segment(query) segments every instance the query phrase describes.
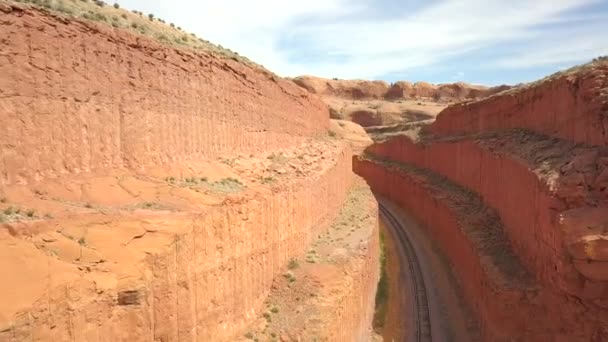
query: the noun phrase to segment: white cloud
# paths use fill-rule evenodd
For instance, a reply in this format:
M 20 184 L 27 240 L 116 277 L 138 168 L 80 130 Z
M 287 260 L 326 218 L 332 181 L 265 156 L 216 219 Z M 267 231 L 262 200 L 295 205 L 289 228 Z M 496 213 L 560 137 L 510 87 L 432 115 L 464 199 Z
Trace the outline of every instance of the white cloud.
M 301 1 L 267 0 L 248 1 L 242 0 L 212 1 L 177 0 L 167 1 L 124 0 L 124 5 L 154 13 L 168 21 L 172 21 L 200 36 L 233 49 L 283 76 L 311 74 L 327 77 L 354 78 L 374 78 L 390 73 L 401 73 L 410 68 L 426 66 L 482 49 L 506 43 L 523 42 L 534 42 L 546 36 L 537 25 L 552 24 L 570 20 L 565 16 L 569 11 L 600 0 L 515 0 L 511 1 L 493 0 L 444 0 L 432 3 L 413 13 L 406 13 L 398 17 L 386 12 L 383 17 L 368 15 L 372 9 L 378 11 L 381 2 L 370 0 L 317 0 Z M 514 67 L 552 62 L 568 62 L 573 49 L 565 49 L 564 43 L 542 54 L 520 53 L 498 61 L 498 65 Z M 602 32 L 595 33 L 599 38 L 586 40 L 575 59 L 588 58 L 606 44 L 599 39 L 608 33 L 605 24 Z M 565 36 L 569 39 L 579 39 L 573 36 Z
M 493 61 L 486 66 L 490 67 L 500 67 L 510 69 L 532 68 L 541 66 L 554 65 L 571 65 L 602 55 L 608 55 L 608 51 L 606 35 L 606 29 L 602 35 L 602 28 L 592 26 L 582 30 L 570 30 L 567 32 L 560 30 L 550 31 L 543 35 L 533 46 L 527 45 L 513 51 L 505 56 Z

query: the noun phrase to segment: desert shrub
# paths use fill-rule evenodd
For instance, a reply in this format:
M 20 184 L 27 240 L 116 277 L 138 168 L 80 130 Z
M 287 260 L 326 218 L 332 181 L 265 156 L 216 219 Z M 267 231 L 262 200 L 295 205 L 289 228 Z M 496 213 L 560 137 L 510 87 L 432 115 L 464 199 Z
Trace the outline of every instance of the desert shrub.
M 94 19 L 100 21 L 106 21 L 107 19 L 107 17 L 102 13 L 97 13 L 99 12 L 95 13 L 94 14 Z
M 63 2 L 59 2 L 55 5 L 54 9 L 62 13 L 68 14 L 69 15 L 73 15 L 73 10 L 65 6 Z
M 120 7 L 121 6 L 117 3 L 114 3 L 113 6 L 114 8 L 119 9 Z
M 44 0 L 35 3 L 47 9 L 51 9 L 52 8 L 52 4 L 51 4 L 50 0 Z
M 127 19 L 127 15 L 128 14 L 124 13 L 122 15 L 121 13 L 121 17 L 124 19 Z
M 271 183 L 275 181 L 275 178 L 271 176 L 266 176 L 268 177 L 262 177 L 261 179 L 261 183 L 263 184 L 267 184 Z
M 150 21 L 154 20 L 154 14 L 151 13 L 149 14 L 148 15 L 149 20 L 152 20 Z
M 175 24 L 173 23 L 168 24 L 170 25 L 170 27 L 174 28 L 175 26 Z
M 104 7 L 106 3 L 104 1 L 100 0 L 94 0 L 94 2 L 97 6 L 102 7 Z
M 599 56 L 593 59 L 593 62 L 595 62 L 608 61 L 608 55 L 604 56 Z
M 290 270 L 291 270 L 295 269 L 299 267 L 299 264 L 297 260 L 296 259 L 292 259 L 289 261 L 288 268 Z

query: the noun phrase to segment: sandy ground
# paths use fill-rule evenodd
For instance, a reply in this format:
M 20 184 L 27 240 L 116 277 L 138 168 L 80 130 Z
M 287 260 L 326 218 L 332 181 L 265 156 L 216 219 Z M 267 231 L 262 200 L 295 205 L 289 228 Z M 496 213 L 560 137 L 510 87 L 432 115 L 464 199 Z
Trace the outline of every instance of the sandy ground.
M 359 178 L 353 186 L 339 215 L 328 230 L 312 243 L 305 255 L 300 258 L 292 259 L 281 277 L 277 278 L 272 287 L 272 291 L 266 303 L 266 309 L 239 341 L 329 341 L 324 334 L 327 326 L 336 319 L 335 314 L 344 304 L 345 298 L 353 295 L 353 276 L 358 270 L 353 265 L 353 260 L 357 264 L 357 260 L 366 257 L 368 245 L 377 239 L 372 238 L 372 234 L 377 234 L 377 208 L 375 198 L 363 180 Z M 364 341 L 370 341 L 369 337 Z
M 380 198 L 380 203 L 392 213 L 399 221 L 402 227 L 407 230 L 407 235 L 411 242 L 418 258 L 426 287 L 432 335 L 432 340 L 439 341 L 472 341 L 478 339 L 476 323 L 470 319 L 471 315 L 462 299 L 461 291 L 447 261 L 425 232 L 423 227 L 419 226 L 408 214 L 390 201 Z M 389 289 L 389 300 L 406 297 L 405 301 L 409 302 L 401 313 L 408 312 L 406 317 L 403 317 L 403 327 L 399 333 L 405 333 L 405 336 L 395 336 L 395 341 L 415 341 L 415 330 L 412 326 L 411 318 L 415 314 L 410 310 L 416 310 L 411 304 L 412 293 L 407 294 L 409 288 L 403 289 L 404 284 L 410 283 L 411 274 L 402 266 L 403 272 L 399 274 L 401 287 Z M 395 249 L 388 249 L 388 253 L 399 253 L 388 255 L 389 263 L 398 263 L 405 266 L 409 261 L 402 248 L 397 245 Z M 384 224 L 391 236 L 393 241 L 397 241 L 394 229 L 398 229 L 385 222 Z

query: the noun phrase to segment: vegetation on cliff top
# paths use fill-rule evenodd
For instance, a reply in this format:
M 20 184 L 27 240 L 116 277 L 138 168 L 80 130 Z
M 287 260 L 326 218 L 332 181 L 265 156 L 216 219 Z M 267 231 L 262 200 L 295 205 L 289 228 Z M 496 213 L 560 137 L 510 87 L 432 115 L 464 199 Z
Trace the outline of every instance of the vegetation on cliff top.
M 197 37 L 194 33 L 188 33 L 174 23 L 169 23 L 152 13 L 146 14 L 138 10 L 129 11 L 122 8 L 117 2 L 112 5 L 100 0 L 0 0 L 2 2 L 27 4 L 44 9 L 54 14 L 98 22 L 129 31 L 134 33 L 152 38 L 160 42 L 174 47 L 189 48 L 196 50 L 210 52 L 222 57 L 231 58 L 252 65 L 256 64 L 235 52 L 220 45 L 216 45 L 202 38 Z

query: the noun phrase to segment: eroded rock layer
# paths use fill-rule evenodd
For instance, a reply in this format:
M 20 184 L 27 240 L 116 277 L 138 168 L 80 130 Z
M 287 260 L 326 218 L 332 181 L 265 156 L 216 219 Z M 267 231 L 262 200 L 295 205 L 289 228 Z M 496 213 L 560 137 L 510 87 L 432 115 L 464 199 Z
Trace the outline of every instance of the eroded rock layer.
M 597 62 L 590 66 L 583 66 L 563 73 L 557 74 L 537 84 L 521 88 L 516 88 L 499 96 L 490 97 L 474 103 L 466 104 L 457 104 L 449 107 L 440 114 L 431 129 L 434 134 L 445 135 L 466 134 L 511 128 L 526 128 L 536 132 L 590 145 L 607 146 L 608 140 L 608 63 Z
M 291 259 L 303 255 L 310 242 L 328 229 L 343 205 L 353 180 L 350 145 L 328 130 L 330 124 L 326 105 L 299 87 L 268 72 L 228 59 L 200 52 L 173 49 L 152 40 L 98 24 L 54 16 L 38 9 L 1 4 L 0 9 L 0 75 L 0 141 L 3 157 L 0 161 L 0 274 L 6 275 L 0 286 L 0 341 L 219 341 L 234 340 L 259 314 L 274 282 Z M 371 300 L 359 303 L 355 292 L 346 296 L 352 302 L 343 313 L 344 323 L 363 332 L 369 327 Z M 376 285 L 373 277 L 362 277 L 352 291 L 372 292 Z M 355 270 L 372 269 L 376 260 L 371 256 Z M 369 250 L 377 252 L 377 238 L 369 235 Z M 325 335 L 339 334 L 338 326 L 329 326 Z
M 485 341 L 528 340 L 598 341 L 608 338 L 608 260 L 606 256 L 608 215 L 608 145 L 605 134 L 607 85 L 603 80 L 608 68 L 606 62 L 595 62 L 538 83 L 473 103 L 451 106 L 439 114 L 436 122 L 424 128 L 416 137 L 406 134 L 375 144 L 366 150 L 368 156 L 355 161 L 355 170 L 365 178 L 373 189 L 399 204 L 425 226 L 449 259 L 460 279 L 466 297 L 481 323 L 482 335 Z
M 0 57 L 0 97 L 3 157 L 0 163 L 0 182 L 6 184 L 107 168 L 126 167 L 139 170 L 147 166 L 203 158 L 214 158 L 228 154 L 259 152 L 295 143 L 300 137 L 324 131 L 329 127 L 326 105 L 299 87 L 268 72 L 245 65 L 236 61 L 207 54 L 167 47 L 149 39 L 98 24 L 50 16 L 36 10 L 2 5 L 0 13 L 0 34 L 3 48 Z

